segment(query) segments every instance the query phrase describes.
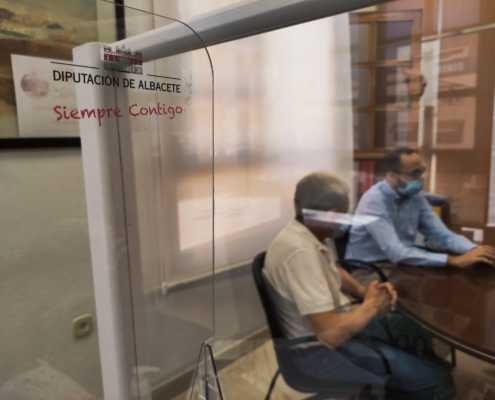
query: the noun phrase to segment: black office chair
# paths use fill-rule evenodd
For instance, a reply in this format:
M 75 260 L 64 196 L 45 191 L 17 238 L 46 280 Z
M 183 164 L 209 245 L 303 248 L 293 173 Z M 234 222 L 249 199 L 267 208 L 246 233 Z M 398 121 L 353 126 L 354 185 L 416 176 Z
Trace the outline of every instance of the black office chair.
M 346 248 L 349 241 L 349 239 L 350 235 L 348 231 L 346 234 L 339 238 L 334 239 L 335 246 L 337 254 L 339 260 L 344 260 L 345 258 Z
M 387 278 L 381 269 L 376 264 L 355 259 L 345 259 L 346 248 L 349 241 L 349 233 L 347 233 L 341 237 L 334 240 L 336 250 L 338 258 L 338 262 L 340 266 L 346 270 L 351 274 L 356 270 L 360 269 L 364 269 L 373 270 L 378 276 L 381 282 L 386 282 Z
M 271 381 L 265 400 L 269 400 L 277 379 L 281 373 L 287 385 L 295 390 L 305 393 L 317 393 L 307 398 L 314 400 L 349 396 L 355 393 L 356 389 L 356 383 L 342 382 L 333 382 L 304 376 L 296 366 L 295 362 L 299 354 L 298 350 L 301 344 L 317 343 L 318 339 L 314 336 L 310 336 L 293 339 L 288 339 L 282 328 L 272 301 L 269 294 L 267 285 L 262 274 L 265 261 L 266 251 L 257 255 L 253 261 L 253 273 L 254 279 L 265 313 L 266 318 L 271 334 L 279 368 L 275 373 Z M 350 340 L 359 342 L 366 345 L 375 351 L 379 355 L 383 362 L 386 372 L 385 398 L 391 398 L 388 393 L 391 386 L 392 378 L 392 374 L 389 362 L 379 348 L 372 343 L 361 338 L 351 338 Z

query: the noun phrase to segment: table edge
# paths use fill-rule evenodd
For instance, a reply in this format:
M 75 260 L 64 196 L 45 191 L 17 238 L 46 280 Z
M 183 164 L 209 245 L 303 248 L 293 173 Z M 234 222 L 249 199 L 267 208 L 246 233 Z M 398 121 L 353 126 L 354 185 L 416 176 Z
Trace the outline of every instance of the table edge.
M 417 316 L 406 308 L 402 303 L 401 305 L 401 310 L 411 319 L 415 322 L 419 324 L 432 333 L 437 337 L 457 349 L 461 350 L 470 355 L 477 358 L 492 364 L 495 364 L 495 354 L 484 352 L 473 347 L 465 344 L 443 333 L 433 326 Z

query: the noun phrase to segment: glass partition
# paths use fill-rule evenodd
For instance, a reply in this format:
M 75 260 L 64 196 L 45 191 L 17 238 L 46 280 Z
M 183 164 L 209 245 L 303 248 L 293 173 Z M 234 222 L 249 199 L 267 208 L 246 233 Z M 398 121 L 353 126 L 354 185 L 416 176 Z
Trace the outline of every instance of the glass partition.
M 492 3 L 481 0 L 473 3 L 451 0 L 429 2 L 399 0 L 215 46 L 210 49 L 220 81 L 216 85 L 217 144 L 215 176 L 216 217 L 215 310 L 215 335 L 212 344 L 226 398 L 289 398 L 424 399 L 488 399 L 493 393 L 494 352 L 490 302 L 495 280 L 491 182 L 493 106 L 495 78 L 491 45 L 494 39 Z M 372 280 L 398 298 L 394 312 L 388 306 L 359 323 L 373 290 Z
M 140 390 L 146 390 L 143 380 L 156 390 L 169 391 L 163 385 L 187 371 L 193 371 L 202 345 L 214 335 L 213 284 L 213 72 L 210 58 L 199 36 L 191 29 L 172 15 L 162 16 L 148 14 L 136 9 L 125 8 L 125 32 L 120 32 L 121 40 L 115 43 L 105 44 L 101 55 L 113 71 L 113 76 L 121 79 L 124 85 L 114 88 L 116 106 L 123 110 L 122 117 L 117 120 L 118 141 L 113 143 L 120 157 L 129 261 L 131 300 L 136 357 L 136 368 L 143 373 L 137 377 Z M 137 66 L 130 58 L 130 64 L 123 69 L 121 64 L 116 68 L 113 57 L 118 51 L 136 56 Z M 168 46 L 166 38 L 175 34 L 185 37 L 179 51 L 172 41 Z M 140 393 L 141 398 L 146 398 L 147 393 Z M 106 134 L 113 135 L 111 128 Z
M 63 197 L 63 190 L 73 190 L 69 197 L 79 209 L 71 219 L 69 210 L 57 218 L 55 204 L 48 212 L 57 227 L 52 236 L 74 235 L 60 243 L 70 249 L 73 240 L 81 241 L 85 257 L 81 264 L 69 262 L 62 274 L 56 269 L 35 293 L 59 284 L 69 290 L 68 281 L 85 278 L 83 293 L 54 293 L 60 306 L 77 298 L 82 316 L 75 315 L 63 324 L 65 345 L 69 352 L 88 350 L 87 361 L 78 370 L 53 346 L 61 364 L 48 361 L 41 350 L 26 357 L 30 361 L 13 368 L 6 365 L 16 365 L 14 354 L 6 357 L 5 381 L 0 381 L 4 399 L 72 398 L 140 399 L 151 398 L 152 390 L 163 390 L 162 385 L 189 370 L 191 380 L 201 346 L 214 335 L 213 308 L 213 72 L 210 58 L 199 36 L 176 16 L 166 17 L 104 1 L 65 3 L 50 0 L 37 21 L 28 11 L 30 1 L 2 10 L 2 34 L 22 39 L 17 52 L 14 39 L 1 39 L 8 48 L 17 114 L 17 136 L 23 138 L 39 137 L 40 143 L 68 143 L 67 138 L 79 138 L 82 145 L 82 165 L 80 149 L 47 153 L 42 157 L 65 158 L 60 164 L 63 188 L 46 187 Z M 182 34 L 180 49 L 161 38 Z M 36 328 L 40 335 L 48 334 L 47 327 Z M 78 190 L 72 188 L 75 172 Z M 75 268 L 85 268 L 85 272 L 74 272 Z
M 49 0 L 45 2 L 6 0 L 0 11 L 0 182 L 2 189 L 0 259 L 1 340 L 0 398 L 10 400 L 61 399 L 122 400 L 306 398 L 489 400 L 495 392 L 495 352 L 492 301 L 495 285 L 493 145 L 495 7 L 490 0 L 397 0 L 207 47 L 204 42 L 205 19 L 218 12 L 216 23 L 222 26 L 238 2 L 226 0 L 126 2 Z

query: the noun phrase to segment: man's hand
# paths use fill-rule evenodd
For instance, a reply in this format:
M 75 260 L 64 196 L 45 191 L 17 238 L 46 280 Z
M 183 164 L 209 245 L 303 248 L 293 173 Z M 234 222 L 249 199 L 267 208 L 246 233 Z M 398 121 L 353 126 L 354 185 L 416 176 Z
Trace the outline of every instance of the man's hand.
M 398 295 L 394 288 L 390 282 L 386 282 L 382 283 L 378 283 L 377 288 L 387 291 L 389 294 L 391 299 L 390 300 L 391 311 L 395 310 L 395 306 L 398 296 Z M 361 297 L 364 301 L 367 292 L 371 285 L 368 288 L 364 289 L 363 293 Z
M 366 291 L 364 298 L 364 302 L 352 311 L 345 313 L 337 313 L 334 311 L 328 311 L 307 315 L 309 321 L 316 335 L 321 342 L 331 348 L 335 349 L 347 340 L 361 331 L 370 321 L 375 316 L 380 313 L 388 313 L 391 309 L 391 305 L 396 302 L 397 294 L 390 283 L 379 283 L 376 280 L 371 283 Z
M 448 265 L 453 267 L 460 268 L 466 268 L 471 266 L 477 263 L 486 263 L 495 266 L 495 250 L 493 247 L 484 245 L 473 249 L 469 251 L 463 255 L 457 256 L 449 256 L 447 262 Z
M 390 282 L 386 282 L 382 283 L 379 283 L 378 286 L 379 289 L 384 290 L 388 292 L 391 298 L 390 301 L 390 309 L 392 312 L 395 308 L 395 306 L 398 296 L 398 295 L 396 291 Z
M 369 286 L 366 292 L 364 299 L 363 305 L 367 305 L 375 310 L 377 314 L 383 314 L 388 313 L 391 309 L 392 301 L 392 297 L 388 289 L 384 284 L 380 284 L 375 279 Z

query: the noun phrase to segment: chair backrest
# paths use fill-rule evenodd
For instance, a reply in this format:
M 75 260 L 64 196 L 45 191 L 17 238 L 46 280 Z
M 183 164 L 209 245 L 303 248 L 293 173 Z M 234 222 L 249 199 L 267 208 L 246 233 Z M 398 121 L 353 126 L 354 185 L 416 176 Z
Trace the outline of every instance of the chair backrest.
M 266 252 L 262 252 L 255 257 L 253 261 L 252 268 L 254 280 L 256 285 L 265 314 L 268 325 L 271 333 L 272 339 L 286 339 L 286 335 L 284 333 L 272 300 L 270 297 L 267 285 L 263 276 L 263 270 L 266 256 Z
M 349 232 L 348 232 L 343 236 L 334 240 L 335 244 L 336 252 L 337 252 L 338 260 L 344 260 L 345 258 L 346 248 L 349 241 Z

